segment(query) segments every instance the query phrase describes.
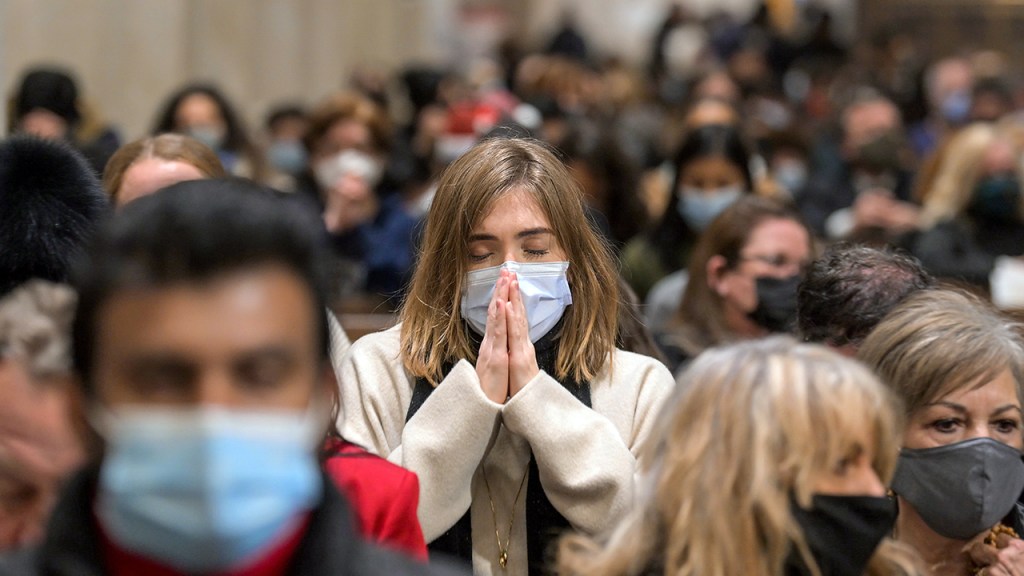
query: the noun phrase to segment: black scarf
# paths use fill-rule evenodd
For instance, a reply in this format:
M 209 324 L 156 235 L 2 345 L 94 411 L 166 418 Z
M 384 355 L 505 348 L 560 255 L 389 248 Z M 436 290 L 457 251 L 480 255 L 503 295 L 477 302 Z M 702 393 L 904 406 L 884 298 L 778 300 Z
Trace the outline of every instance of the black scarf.
M 525 503 L 526 507 L 527 547 L 530 575 L 543 574 L 549 572 L 545 569 L 548 552 L 552 550 L 551 546 L 571 525 L 555 508 L 548 499 L 542 486 L 536 461 L 531 454 Z M 470 513 L 468 509 L 460 520 L 446 532 L 428 544 L 428 550 L 463 559 L 472 564 L 472 531 Z M 554 375 L 560 340 L 561 321 L 534 345 L 538 367 L 549 375 Z M 407 423 L 428 398 L 434 389 L 425 378 L 417 378 L 406 418 Z M 588 408 L 592 408 L 590 382 L 576 382 L 568 377 L 561 382 L 562 386 Z M 478 350 L 482 338 L 469 329 L 470 339 Z M 443 365 L 446 376 L 454 366 L 454 361 Z

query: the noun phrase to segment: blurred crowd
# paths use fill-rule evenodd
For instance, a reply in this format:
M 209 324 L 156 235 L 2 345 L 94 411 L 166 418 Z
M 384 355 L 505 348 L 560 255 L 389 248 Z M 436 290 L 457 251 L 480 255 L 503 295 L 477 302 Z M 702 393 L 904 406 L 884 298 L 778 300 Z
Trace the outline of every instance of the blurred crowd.
M 246 126 L 241 98 L 210 83 L 190 83 L 156 104 L 150 133 L 123 142 L 115 112 L 79 93 L 73 71 L 47 65 L 27 70 L 9 97 L 9 138 L 0 144 L 0 546 L 0 574 L 97 574 L 227 574 L 416 573 L 539 574 L 556 567 L 562 574 L 1024 574 L 1022 424 L 1024 344 L 1012 317 L 1024 308 L 1024 69 L 995 49 L 928 55 L 913 36 L 894 28 L 846 43 L 837 41 L 831 13 L 814 3 L 763 3 L 748 20 L 720 12 L 701 18 L 679 3 L 667 8 L 641 67 L 595 50 L 570 13 L 540 49 L 508 39 L 489 57 L 457 69 L 416 65 L 391 75 L 363 70 L 336 93 L 273 106 L 260 126 Z M 349 340 L 356 313 L 383 316 L 389 329 Z M 331 547 L 341 534 L 354 542 L 353 526 L 375 546 Z

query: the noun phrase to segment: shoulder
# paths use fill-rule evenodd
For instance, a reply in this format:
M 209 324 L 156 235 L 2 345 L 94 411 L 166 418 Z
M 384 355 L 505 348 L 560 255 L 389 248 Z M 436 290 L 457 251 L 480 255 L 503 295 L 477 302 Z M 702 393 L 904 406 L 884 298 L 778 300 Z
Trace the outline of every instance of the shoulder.
M 377 359 L 392 360 L 400 363 L 401 337 L 401 323 L 391 328 L 378 332 L 370 333 L 359 338 L 350 346 L 346 355 L 350 360 L 369 359 Z
M 399 486 L 416 486 L 418 481 L 414 473 L 349 442 L 339 442 L 333 447 L 330 455 L 324 463 L 325 470 L 338 487 L 342 489 L 350 499 L 354 496 L 349 492 L 354 489 L 360 492 L 394 493 Z
M 671 379 L 671 375 L 665 365 L 657 359 L 644 355 L 619 349 L 615 349 L 612 358 L 612 370 L 616 372 L 623 371 L 627 373 L 630 377 L 641 376 L 645 376 L 662 377 L 667 376 Z

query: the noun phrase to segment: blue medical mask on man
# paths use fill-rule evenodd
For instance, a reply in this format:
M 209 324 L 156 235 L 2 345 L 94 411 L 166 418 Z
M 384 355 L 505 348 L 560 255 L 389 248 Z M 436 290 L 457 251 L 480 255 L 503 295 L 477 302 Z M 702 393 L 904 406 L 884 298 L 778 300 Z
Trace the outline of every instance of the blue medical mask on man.
M 268 411 L 238 410 L 206 406 L 195 408 L 160 408 L 98 409 L 94 417 L 95 425 L 106 440 L 106 452 L 100 473 L 95 512 L 106 534 L 119 546 L 182 571 L 203 573 L 227 570 L 245 563 L 296 528 L 304 515 L 319 502 L 323 487 L 315 451 L 322 437 L 326 419 L 320 410 L 295 411 L 279 410 Z
M 473 330 L 482 336 L 485 332 L 489 306 L 502 268 L 516 273 L 520 291 L 529 324 L 529 337 L 532 342 L 536 342 L 550 331 L 560 320 L 566 307 L 573 303 L 567 277 L 568 262 L 526 263 L 507 261 L 502 265 L 469 272 L 467 277 L 460 304 L 461 314 Z
M 680 215 L 689 227 L 696 232 L 701 232 L 720 214 L 733 203 L 742 196 L 744 189 L 742 185 L 737 184 L 708 190 L 690 186 L 681 186 L 679 191 L 676 205 Z

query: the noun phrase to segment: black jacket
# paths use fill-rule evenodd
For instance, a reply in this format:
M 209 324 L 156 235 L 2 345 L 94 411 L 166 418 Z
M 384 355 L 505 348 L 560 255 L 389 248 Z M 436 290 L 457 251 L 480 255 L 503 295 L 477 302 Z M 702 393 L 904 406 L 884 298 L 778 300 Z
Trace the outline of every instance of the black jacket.
M 307 529 L 287 571 L 288 575 L 303 576 L 381 575 L 386 576 L 420 575 L 453 576 L 465 573 L 446 565 L 417 563 L 397 553 L 383 550 L 364 541 L 358 536 L 348 504 L 325 478 L 323 500 L 312 512 Z M 92 506 L 98 472 L 94 469 L 80 474 L 70 481 L 51 518 L 46 539 L 38 548 L 23 550 L 0 556 L 0 576 L 104 576 L 103 555 L 98 535 L 93 521 Z

